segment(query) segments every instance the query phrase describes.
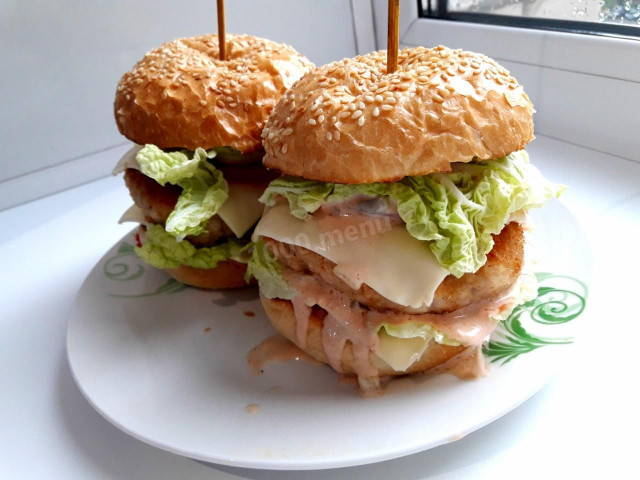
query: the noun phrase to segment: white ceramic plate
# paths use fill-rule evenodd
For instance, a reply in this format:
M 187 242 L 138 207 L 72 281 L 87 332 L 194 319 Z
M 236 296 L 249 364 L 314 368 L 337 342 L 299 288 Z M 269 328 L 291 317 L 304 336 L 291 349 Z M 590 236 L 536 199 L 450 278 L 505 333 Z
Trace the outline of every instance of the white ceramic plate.
M 301 362 L 272 363 L 256 378 L 247 366 L 246 353 L 274 332 L 261 309 L 255 289 L 227 292 L 210 292 L 187 288 L 169 279 L 165 274 L 143 264 L 133 252 L 134 239 L 131 233 L 113 247 L 92 271 L 79 292 L 68 326 L 68 358 L 77 384 L 90 403 L 110 422 L 133 436 L 152 445 L 185 456 L 226 465 L 270 469 L 316 469 L 358 465 L 402 456 L 454 441 L 507 413 L 543 386 L 569 348 L 568 344 L 585 318 L 579 316 L 584 308 L 590 263 L 588 244 L 572 215 L 557 201 L 533 215 L 538 227 L 534 238 L 540 258 L 536 271 L 554 273 L 542 276 L 539 300 L 516 312 L 493 335 L 486 353 L 492 362 L 490 376 L 476 381 L 462 381 L 449 375 L 407 377 L 391 382 L 385 395 L 377 398 L 361 398 L 353 385 L 340 383 L 337 375 L 326 366 Z

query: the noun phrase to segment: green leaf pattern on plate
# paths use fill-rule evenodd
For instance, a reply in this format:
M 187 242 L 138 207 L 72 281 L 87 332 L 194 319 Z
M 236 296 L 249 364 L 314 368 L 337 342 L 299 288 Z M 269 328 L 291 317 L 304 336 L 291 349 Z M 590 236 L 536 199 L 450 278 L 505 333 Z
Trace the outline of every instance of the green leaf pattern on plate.
M 132 265 L 127 257 L 133 257 L 138 260 L 140 259 L 135 252 L 133 245 L 123 242 L 118 249 L 115 255 L 107 260 L 104 264 L 103 271 L 106 277 L 112 280 L 121 281 L 130 281 L 138 279 L 144 275 L 145 271 L 145 266 L 138 262 Z M 123 298 L 139 298 L 159 295 L 177 293 L 190 287 L 170 277 L 166 282 L 151 292 L 136 294 L 109 294 L 109 296 Z
M 144 273 L 144 266 L 138 263 L 134 267 L 127 264 L 124 258 L 131 256 L 136 256 L 134 249 L 134 246 L 123 242 L 118 249 L 117 254 L 106 261 L 103 267 L 104 274 L 110 279 L 120 281 L 127 281 L 134 280 L 141 277 Z
M 541 325 L 552 326 L 566 323 L 578 317 L 585 309 L 588 290 L 584 282 L 572 277 L 545 272 L 536 274 L 539 283 L 538 294 L 537 298 L 515 308 L 511 314 L 497 327 L 483 351 L 492 363 L 500 362 L 502 366 L 522 354 L 531 352 L 544 346 L 567 344 L 574 342 L 571 337 L 557 337 L 541 336 L 530 332 L 522 325 L 528 322 L 534 322 Z M 563 289 L 557 285 L 558 280 L 562 281 Z M 567 284 L 571 284 L 571 289 L 567 288 Z

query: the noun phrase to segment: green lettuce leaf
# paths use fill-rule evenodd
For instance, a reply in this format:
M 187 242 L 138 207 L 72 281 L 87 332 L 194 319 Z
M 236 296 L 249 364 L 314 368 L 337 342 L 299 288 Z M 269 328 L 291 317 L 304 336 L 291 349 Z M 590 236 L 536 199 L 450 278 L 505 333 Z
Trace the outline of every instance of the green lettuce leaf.
M 377 355 L 395 370 L 400 372 L 405 371 L 422 356 L 431 341 L 435 341 L 442 344 L 458 346 L 460 344 L 450 340 L 443 334 L 428 324 L 415 322 L 409 322 L 399 325 L 384 323 L 379 325 L 376 329 L 379 340 Z
M 519 151 L 502 158 L 489 161 L 454 165 L 451 173 L 403 178 L 400 182 L 351 185 L 336 184 L 305 180 L 292 177 L 283 177 L 271 183 L 260 200 L 267 205 L 274 205 L 279 194 L 287 199 L 292 214 L 298 218 L 304 218 L 318 209 L 322 203 L 343 201 L 357 195 L 382 196 L 393 199 L 410 235 L 426 242 L 440 263 L 453 275 L 460 277 L 466 273 L 475 272 L 485 264 L 487 254 L 494 246 L 492 235 L 499 233 L 514 212 L 542 206 L 549 198 L 558 196 L 565 188 L 546 181 L 535 167 L 531 165 L 526 151 Z
M 406 322 L 401 324 L 383 323 L 379 324 L 375 329 L 376 333 L 380 333 L 383 330 L 390 336 L 400 339 L 419 338 L 426 340 L 435 340 L 437 343 L 454 346 L 459 345 L 459 343 L 450 339 L 431 325 L 423 322 Z
M 292 215 L 300 219 L 306 218 L 308 214 L 315 212 L 333 191 L 335 187 L 335 184 L 321 182 L 294 177 L 287 176 L 283 176 L 271 182 L 258 201 L 271 206 L 275 205 L 278 196 L 285 197 L 288 201 Z
M 168 183 L 180 186 L 182 191 L 175 207 L 166 222 L 166 231 L 181 241 L 188 235 L 198 235 L 204 230 L 209 219 L 217 213 L 228 197 L 228 186 L 221 171 L 215 168 L 209 161 L 217 155 L 214 150 L 207 151 L 201 148 L 196 149 L 193 153 L 186 151 L 165 152 L 154 145 L 146 145 L 135 155 L 142 173 L 154 179 L 161 185 Z
M 241 260 L 243 256 L 252 245 L 249 241 L 230 238 L 224 243 L 210 247 L 196 247 L 189 242 L 185 240 L 179 242 L 160 225 L 149 224 L 147 228 L 143 246 L 135 248 L 136 253 L 147 263 L 159 269 L 165 269 L 176 268 L 181 265 L 207 269 L 215 268 L 219 262 L 232 258 Z
M 248 282 L 252 276 L 258 280 L 260 287 L 261 293 L 268 298 L 279 298 L 289 300 L 293 299 L 297 293 L 287 282 L 282 274 L 280 265 L 277 261 L 274 255 L 268 248 L 260 238 L 254 245 L 253 251 L 247 267 L 245 278 Z
M 154 145 L 146 144 L 136 155 L 136 160 L 140 167 L 140 171 L 147 176 L 154 179 L 163 186 L 167 183 L 176 185 L 181 179 L 192 177 L 200 167 L 201 161 L 207 159 L 207 152 L 203 149 L 199 148 L 191 156 L 185 151 L 166 152 Z
M 218 212 L 228 197 L 228 187 L 221 171 L 215 169 L 211 172 L 200 169 L 194 176 L 180 180 L 179 184 L 183 189 L 174 209 L 167 219 L 165 229 L 179 240 L 188 235 L 196 235 L 202 232 L 210 218 Z

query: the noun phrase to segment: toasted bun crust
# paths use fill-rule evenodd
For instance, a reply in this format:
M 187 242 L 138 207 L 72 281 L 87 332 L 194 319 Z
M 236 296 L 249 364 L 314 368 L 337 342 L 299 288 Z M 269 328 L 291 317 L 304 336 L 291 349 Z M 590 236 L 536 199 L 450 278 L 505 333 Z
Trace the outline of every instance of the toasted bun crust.
M 293 307 L 290 301 L 279 299 L 269 299 L 260 294 L 261 302 L 273 326 L 284 336 L 316 360 L 325 363 L 329 363 L 324 351 L 322 340 L 322 333 L 323 317 L 319 309 L 313 309 L 308 326 L 306 344 L 303 348 L 299 343 L 296 336 L 296 320 Z M 423 372 L 446 361 L 464 350 L 466 346 L 449 346 L 431 342 L 423 355 L 404 372 L 396 371 L 374 354 L 370 355 L 371 364 L 378 369 L 379 375 L 400 375 Z M 353 364 L 354 360 L 351 345 L 347 342 L 342 354 L 342 365 L 343 373 L 354 374 Z
M 214 269 L 204 269 L 183 265 L 173 269 L 166 269 L 165 271 L 174 278 L 182 283 L 192 286 L 208 289 L 227 289 L 244 287 L 248 286 L 244 278 L 245 273 L 247 268 L 245 264 L 231 260 L 227 260 L 219 263 Z
M 397 71 L 386 75 L 386 51 L 380 51 L 326 65 L 307 74 L 283 96 L 271 114 L 262 135 L 265 150 L 264 165 L 287 174 L 321 181 L 353 184 L 397 180 L 403 177 L 450 171 L 452 162 L 468 162 L 475 158 L 494 159 L 521 149 L 533 138 L 533 106 L 521 87 L 508 71 L 484 55 L 439 46 L 431 49 L 419 47 L 402 50 L 399 54 Z
M 129 139 L 139 144 L 152 143 L 161 148 L 181 147 L 193 150 L 198 147 L 231 146 L 246 154 L 260 149 L 260 134 L 268 115 L 283 92 L 314 66 L 291 47 L 247 35 L 226 35 L 228 60 L 220 61 L 217 33 L 170 41 L 151 51 L 120 79 L 117 89 L 114 106 L 115 118 L 120 132 Z

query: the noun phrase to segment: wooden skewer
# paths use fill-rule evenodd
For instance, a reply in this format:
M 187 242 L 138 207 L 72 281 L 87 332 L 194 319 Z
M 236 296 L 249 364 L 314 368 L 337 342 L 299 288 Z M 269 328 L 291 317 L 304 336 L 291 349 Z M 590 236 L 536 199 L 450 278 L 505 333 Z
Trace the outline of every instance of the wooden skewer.
M 399 41 L 399 0 L 388 0 L 388 26 L 387 49 L 387 74 L 395 72 L 397 68 Z
M 224 0 L 217 0 L 217 21 L 218 25 L 219 47 L 219 60 L 226 60 L 226 49 L 225 28 L 224 5 Z

